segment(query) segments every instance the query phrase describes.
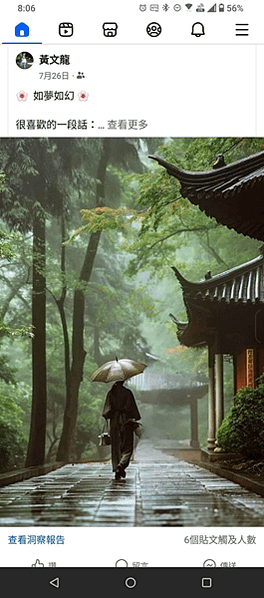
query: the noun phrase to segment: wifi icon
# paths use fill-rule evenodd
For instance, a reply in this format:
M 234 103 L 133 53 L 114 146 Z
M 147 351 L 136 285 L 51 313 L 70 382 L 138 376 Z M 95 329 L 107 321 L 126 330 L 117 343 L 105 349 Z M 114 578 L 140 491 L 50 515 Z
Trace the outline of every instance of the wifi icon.
M 187 8 L 187 10 L 190 10 L 193 5 L 188 3 L 189 4 L 185 4 L 185 5 Z

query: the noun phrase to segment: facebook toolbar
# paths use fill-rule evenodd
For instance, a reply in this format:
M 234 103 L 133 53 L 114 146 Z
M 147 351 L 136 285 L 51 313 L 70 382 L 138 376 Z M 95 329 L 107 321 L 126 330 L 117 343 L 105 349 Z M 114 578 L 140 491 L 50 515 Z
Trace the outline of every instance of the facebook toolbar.
M 17 10 L 7 11 L 4 28 L 0 23 L 0 38 L 2 44 L 44 44 L 48 43 L 87 44 L 148 44 L 161 43 L 178 44 L 186 43 L 191 44 L 205 43 L 209 44 L 242 43 L 263 43 L 262 26 L 264 11 L 263 5 L 257 0 L 253 3 L 233 4 L 216 3 L 212 4 L 178 4 L 156 3 L 144 4 L 132 3 L 128 6 L 118 0 L 110 3 L 102 0 L 97 6 L 87 5 L 82 19 L 83 10 L 81 0 L 76 1 L 76 11 L 68 1 L 63 11 L 52 5 L 51 1 L 47 0 L 46 4 L 16 5 Z

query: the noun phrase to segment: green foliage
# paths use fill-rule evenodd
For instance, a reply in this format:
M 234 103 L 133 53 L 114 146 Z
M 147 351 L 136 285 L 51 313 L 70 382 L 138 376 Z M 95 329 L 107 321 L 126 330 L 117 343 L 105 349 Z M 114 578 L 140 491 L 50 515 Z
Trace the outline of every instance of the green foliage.
M 0 173 L 0 191 L 2 190 L 4 183 L 5 177 L 4 173 Z
M 0 419 L 0 471 L 3 472 L 7 471 L 24 466 L 25 459 L 26 453 L 27 442 L 25 438 L 21 432 L 15 427 L 11 424 L 7 424 Z
M 0 414 L 4 421 L 12 424 L 21 425 L 22 432 L 26 435 L 29 431 L 30 415 L 30 410 L 32 399 L 31 385 L 21 380 L 14 385 L 10 383 L 7 385 L 4 381 L 0 381 L 0 395 L 1 399 Z M 19 371 L 20 377 L 21 379 L 21 373 Z M 3 396 L 5 400 L 1 400 Z
M 19 328 L 15 329 L 11 328 L 8 326 L 0 319 L 0 332 L 1 336 L 8 336 L 12 337 L 17 336 L 27 336 L 31 338 L 32 338 L 34 334 L 32 331 L 32 326 L 26 326 Z
M 83 220 L 87 223 L 75 231 L 74 232 L 66 243 L 68 243 L 81 233 L 88 231 L 90 234 L 105 230 L 126 230 L 129 224 L 131 224 L 131 218 L 135 212 L 124 207 L 114 209 L 106 206 L 102 206 L 88 210 L 81 209 Z
M 248 387 L 239 390 L 234 399 L 234 405 L 224 419 L 218 431 L 217 437 L 219 446 L 225 450 L 238 453 L 245 457 L 252 459 L 264 459 L 264 376 L 261 376 L 259 386 L 255 389 Z
M 0 397 L 0 417 L 1 421 L 10 424 L 21 425 L 22 422 L 21 417 L 23 414 L 23 409 L 16 404 L 15 400 L 10 397 L 5 396 L 1 394 Z
M 24 465 L 24 461 L 26 448 L 26 440 L 22 430 L 22 421 L 23 411 L 12 398 L 0 395 L 0 470 L 1 472 L 12 469 L 16 467 L 21 467 Z
M 4 354 L 0 354 L 0 378 L 7 384 L 12 383 L 10 384 L 14 384 L 16 383 L 15 376 L 15 369 L 11 367 L 10 368 L 9 358 L 8 356 Z
M 18 239 L 18 235 L 14 234 L 7 234 L 4 230 L 0 228 L 0 259 L 6 259 L 9 263 L 14 256 L 15 254 L 14 240 Z

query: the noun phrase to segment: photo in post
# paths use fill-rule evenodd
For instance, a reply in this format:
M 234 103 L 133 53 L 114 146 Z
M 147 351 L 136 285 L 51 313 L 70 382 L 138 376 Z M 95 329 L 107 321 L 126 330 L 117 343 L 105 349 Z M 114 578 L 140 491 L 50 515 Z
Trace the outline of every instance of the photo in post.
M 1 426 L 0 526 L 232 527 L 263 526 L 264 503 L 263 482 L 264 461 L 263 428 L 264 365 L 263 292 L 263 233 L 262 202 L 264 163 L 263 140 L 256 138 L 48 138 L 0 139 L 1 271 L 1 348 L 0 358 Z

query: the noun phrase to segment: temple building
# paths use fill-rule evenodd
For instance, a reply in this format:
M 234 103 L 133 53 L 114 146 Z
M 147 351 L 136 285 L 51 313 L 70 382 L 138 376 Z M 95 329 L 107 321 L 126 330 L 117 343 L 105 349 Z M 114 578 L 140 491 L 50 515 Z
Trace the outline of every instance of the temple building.
M 205 376 L 201 373 L 194 374 L 186 373 L 170 375 L 166 370 L 162 371 L 162 363 L 157 371 L 153 371 L 151 367 L 147 368 L 143 373 L 130 379 L 128 385 L 131 390 L 137 389 L 137 395 L 141 403 L 158 406 L 170 405 L 176 408 L 183 406 L 188 405 L 190 409 L 190 438 L 189 447 L 195 449 L 199 448 L 198 427 L 198 408 L 197 404 L 198 400 L 206 397 L 208 390 L 208 385 Z
M 208 450 L 213 451 L 216 447 L 216 434 L 224 416 L 223 375 L 223 355 L 231 355 L 233 360 L 234 382 L 234 394 L 241 388 L 247 386 L 256 387 L 259 376 L 264 372 L 264 245 L 261 246 L 259 256 L 243 264 L 215 276 L 208 272 L 203 281 L 195 282 L 187 281 L 175 267 L 173 269 L 182 289 L 187 315 L 187 322 L 182 322 L 170 314 L 177 327 L 177 335 L 180 342 L 189 347 L 208 347 Z M 201 172 L 187 172 L 156 157 L 151 157 L 181 182 L 181 194 L 195 204 L 209 216 L 214 217 L 220 223 L 234 229 L 238 232 L 264 242 L 264 151 L 225 166 L 223 158 L 219 156 L 213 171 Z

